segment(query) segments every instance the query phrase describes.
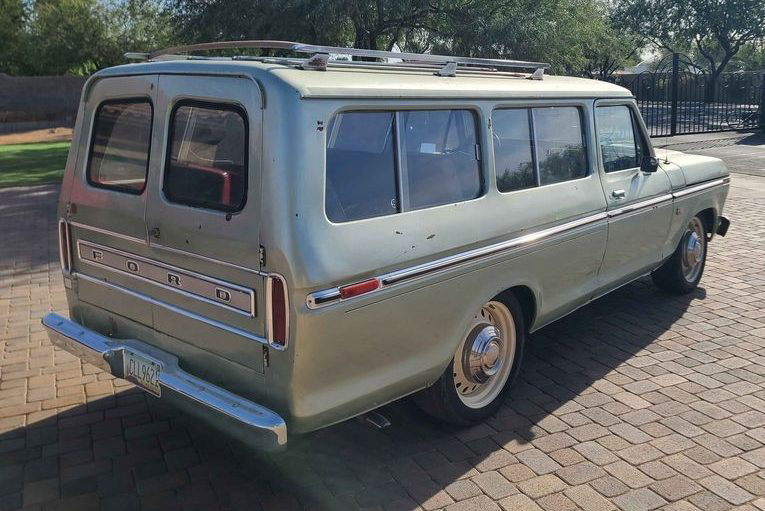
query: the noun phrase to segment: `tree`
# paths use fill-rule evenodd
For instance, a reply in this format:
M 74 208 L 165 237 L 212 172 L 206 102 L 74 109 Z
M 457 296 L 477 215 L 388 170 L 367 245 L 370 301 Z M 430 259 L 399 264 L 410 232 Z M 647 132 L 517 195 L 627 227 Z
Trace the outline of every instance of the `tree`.
M 759 0 L 619 0 L 615 14 L 621 27 L 650 40 L 660 47 L 672 52 L 683 51 L 696 51 L 704 63 L 708 76 L 705 101 L 714 102 L 718 79 L 729 63 L 745 45 L 765 38 L 765 2 Z
M 737 70 L 746 71 L 765 71 L 765 40 L 744 45 L 731 62 L 730 66 Z
M 171 15 L 158 0 L 123 0 L 110 6 L 108 10 L 108 37 L 115 49 L 111 59 L 118 63 L 122 62 L 124 53 L 130 51 L 146 51 L 171 45 L 174 41 L 174 37 L 171 23 Z
M 635 39 L 616 32 L 608 17 L 607 3 L 601 0 L 457 0 L 443 3 L 436 14 L 429 38 L 433 51 L 475 56 L 547 61 L 552 64 L 552 73 L 583 74 L 591 77 L 606 78 L 631 58 L 638 49 L 638 43 Z M 416 38 L 417 47 L 422 47 L 422 35 Z
M 25 54 L 20 64 L 21 72 L 28 74 L 89 74 L 109 63 L 102 56 L 110 51 L 107 35 L 106 13 L 104 7 L 95 0 L 37 0 L 33 5 L 25 39 Z
M 599 14 L 588 19 L 589 30 L 582 30 L 581 43 L 586 61 L 582 70 L 584 75 L 590 78 L 605 80 L 609 79 L 613 73 L 627 65 L 636 62 L 638 53 L 644 46 L 643 38 L 617 29 L 608 10 L 608 5 L 603 4 L 593 6 L 593 11 Z
M 18 68 L 18 64 L 17 57 L 23 36 L 23 30 L 25 19 L 25 13 L 22 0 L 0 0 L 0 40 L 0 73 L 6 73 L 11 74 L 17 72 Z
M 299 40 L 316 44 L 333 44 L 340 40 L 349 39 L 350 25 L 346 16 L 333 6 L 338 2 L 319 0 L 169 0 L 177 40 L 185 42 L 194 42 L 220 40 L 270 39 L 279 40 Z

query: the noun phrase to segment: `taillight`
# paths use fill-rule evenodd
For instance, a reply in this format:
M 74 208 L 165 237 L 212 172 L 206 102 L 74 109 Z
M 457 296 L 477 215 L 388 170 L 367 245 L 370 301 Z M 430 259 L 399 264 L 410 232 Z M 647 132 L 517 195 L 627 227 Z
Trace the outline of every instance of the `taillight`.
M 68 224 L 64 219 L 60 219 L 58 224 L 59 228 L 59 252 L 61 269 L 65 272 L 70 272 L 71 268 L 71 254 L 70 245 L 69 228 Z
M 370 279 L 368 280 L 345 286 L 339 289 L 341 299 L 346 299 L 373 291 L 380 287 L 380 281 L 377 279 Z
M 289 325 L 288 302 L 286 284 L 283 278 L 278 275 L 270 275 L 267 281 L 267 291 L 269 304 L 267 322 L 267 333 L 269 344 L 278 349 L 286 349 L 289 335 Z

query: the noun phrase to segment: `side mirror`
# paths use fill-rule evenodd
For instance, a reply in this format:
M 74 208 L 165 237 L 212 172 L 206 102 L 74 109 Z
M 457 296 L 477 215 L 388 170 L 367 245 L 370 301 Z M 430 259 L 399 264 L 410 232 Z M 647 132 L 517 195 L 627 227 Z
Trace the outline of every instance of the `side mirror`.
M 653 173 L 658 170 L 659 162 L 657 158 L 651 156 L 647 156 L 642 159 L 641 164 L 641 171 L 647 173 Z

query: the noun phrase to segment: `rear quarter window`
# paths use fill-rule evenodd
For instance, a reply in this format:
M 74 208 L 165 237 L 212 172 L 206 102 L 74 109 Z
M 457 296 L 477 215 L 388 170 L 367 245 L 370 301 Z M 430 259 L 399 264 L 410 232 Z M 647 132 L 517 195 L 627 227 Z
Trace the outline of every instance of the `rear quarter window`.
M 129 99 L 103 102 L 99 106 L 95 115 L 87 171 L 87 180 L 92 186 L 136 194 L 141 194 L 145 187 L 148 168 L 153 112 L 152 103 L 147 99 Z
M 214 104 L 185 101 L 175 106 L 171 115 L 168 152 L 163 183 L 163 191 L 170 202 L 228 212 L 235 212 L 244 208 L 247 187 L 248 137 L 248 126 L 245 112 L 237 106 L 225 104 Z
M 474 199 L 481 195 L 483 187 L 478 142 L 476 114 L 472 111 L 458 109 L 438 110 L 370 111 L 342 112 L 335 115 L 329 123 L 327 132 L 325 210 L 329 220 L 336 223 L 376 217 Z
M 394 162 L 393 123 L 394 114 L 390 112 L 348 112 L 337 114 L 329 124 L 326 153 L 327 176 L 325 196 L 325 207 L 328 219 L 334 222 L 343 222 L 391 214 L 397 211 L 397 187 Z
M 476 198 L 481 194 L 481 170 L 477 156 L 477 145 L 476 122 L 473 112 L 466 110 L 435 110 L 431 111 L 406 111 L 401 113 L 403 135 L 402 139 L 405 146 L 406 166 L 406 189 L 409 209 L 420 209 L 439 205 L 464 201 Z

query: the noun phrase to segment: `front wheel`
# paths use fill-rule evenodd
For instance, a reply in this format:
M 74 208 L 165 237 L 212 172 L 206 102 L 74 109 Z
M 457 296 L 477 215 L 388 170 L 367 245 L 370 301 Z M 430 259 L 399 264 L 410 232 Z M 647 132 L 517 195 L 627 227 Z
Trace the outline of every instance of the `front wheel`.
M 666 291 L 681 294 L 686 294 L 694 290 L 698 285 L 704 270 L 707 251 L 707 233 L 703 220 L 698 216 L 694 216 L 688 223 L 678 246 L 670 258 L 659 268 L 652 273 L 652 279 L 657 286 Z
M 476 314 L 467 333 L 458 347 L 450 364 L 436 383 L 415 396 L 415 402 L 427 413 L 446 422 L 463 425 L 473 424 L 486 419 L 498 410 L 507 391 L 517 377 L 521 363 L 526 334 L 521 307 L 513 295 L 508 295 L 501 300 L 488 301 Z

